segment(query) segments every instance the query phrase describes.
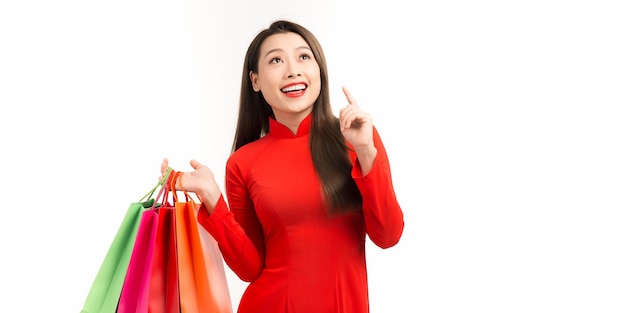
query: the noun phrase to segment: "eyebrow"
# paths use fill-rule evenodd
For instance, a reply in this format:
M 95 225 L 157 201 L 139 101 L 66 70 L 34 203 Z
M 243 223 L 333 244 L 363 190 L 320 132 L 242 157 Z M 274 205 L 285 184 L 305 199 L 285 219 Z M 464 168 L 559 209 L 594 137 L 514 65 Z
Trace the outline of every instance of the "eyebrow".
M 272 49 L 267 52 L 264 57 L 266 57 L 270 54 L 277 51 L 284 51 L 283 49 L 277 48 L 276 49 Z M 303 50 L 301 49 L 307 50 L 311 52 L 313 51 L 307 46 L 301 46 L 299 47 L 298 47 L 294 50 Z

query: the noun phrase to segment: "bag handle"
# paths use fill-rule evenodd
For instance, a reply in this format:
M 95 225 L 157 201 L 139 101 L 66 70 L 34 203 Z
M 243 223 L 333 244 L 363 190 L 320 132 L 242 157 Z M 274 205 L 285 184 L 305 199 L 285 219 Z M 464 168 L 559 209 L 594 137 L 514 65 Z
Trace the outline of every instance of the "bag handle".
M 163 205 L 167 203 L 169 197 L 170 189 L 170 182 L 177 172 L 171 169 L 171 167 L 168 167 L 168 169 L 166 173 L 166 176 L 161 180 L 162 184 L 162 187 L 155 199 L 157 200 L 152 203 L 150 209 L 155 209 L 159 203 L 160 201 L 161 205 Z
M 178 203 L 177 191 L 175 188 L 177 182 L 181 190 L 185 196 L 185 202 L 189 202 L 191 198 L 189 194 L 183 186 L 181 180 L 184 173 L 185 172 L 177 172 L 177 174 L 172 180 L 174 186 L 172 186 L 172 190 L 174 190 L 173 194 L 174 196 L 174 201 Z
M 171 172 L 172 172 L 172 168 L 168 167 L 165 174 L 161 180 L 149 191 L 137 202 L 142 202 L 146 200 L 150 199 L 153 197 L 154 193 L 159 186 L 163 186 L 168 179 Z
M 153 188 L 138 201 L 144 208 L 149 208 L 154 206 L 156 202 L 157 202 L 155 197 L 154 199 L 154 193 L 159 186 L 161 187 L 160 193 L 163 189 L 164 182 L 169 178 L 169 175 L 171 171 L 171 168 L 168 168 L 165 175 L 164 176 Z

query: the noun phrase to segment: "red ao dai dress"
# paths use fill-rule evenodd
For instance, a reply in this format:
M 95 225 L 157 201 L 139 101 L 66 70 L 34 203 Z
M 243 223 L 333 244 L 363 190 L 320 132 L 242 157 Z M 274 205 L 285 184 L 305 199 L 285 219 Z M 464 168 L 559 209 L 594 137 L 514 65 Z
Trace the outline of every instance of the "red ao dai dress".
M 372 170 L 363 177 L 355 153 L 349 152 L 353 163 L 352 175 L 364 199 L 361 212 L 329 217 L 321 195 L 320 183 L 314 169 L 309 148 L 309 135 L 312 119 L 311 114 L 301 122 L 296 135 L 285 126 L 270 117 L 270 129 L 267 135 L 238 149 L 227 161 L 225 186 L 227 203 L 223 197 L 219 199 L 213 214 L 209 215 L 206 208 L 200 208 L 198 220 L 216 239 L 227 264 L 240 279 L 250 283 L 243 294 L 238 307 L 239 313 L 362 313 L 369 312 L 368 287 L 365 252 L 366 235 L 378 247 L 387 248 L 399 242 L 404 226 L 403 214 L 396 197 L 392 182 L 388 158 L 379 134 L 374 127 L 374 143 L 377 149 L 377 154 Z

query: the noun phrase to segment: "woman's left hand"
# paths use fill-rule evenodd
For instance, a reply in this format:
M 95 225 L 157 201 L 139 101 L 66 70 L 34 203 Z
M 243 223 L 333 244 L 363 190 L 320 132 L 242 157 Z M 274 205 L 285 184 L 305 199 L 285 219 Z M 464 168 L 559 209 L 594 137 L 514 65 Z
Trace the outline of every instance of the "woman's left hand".
M 342 87 L 343 91 L 348 101 L 348 105 L 340 110 L 339 115 L 340 127 L 341 131 L 345 138 L 356 150 L 367 149 L 374 147 L 373 138 L 373 130 L 372 117 L 368 114 L 360 109 L 356 101 L 346 87 Z

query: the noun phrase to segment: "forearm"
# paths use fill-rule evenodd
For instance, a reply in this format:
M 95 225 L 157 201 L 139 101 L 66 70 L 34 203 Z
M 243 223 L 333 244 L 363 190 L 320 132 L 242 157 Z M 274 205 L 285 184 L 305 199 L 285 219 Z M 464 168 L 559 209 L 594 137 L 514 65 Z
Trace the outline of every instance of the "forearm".
M 366 227 L 366 231 L 373 242 L 380 247 L 387 248 L 395 245 L 399 240 L 403 231 L 404 225 L 403 213 L 396 197 L 387 160 L 382 153 L 373 165 L 369 175 L 355 178 L 355 180 L 363 197 L 363 204 L 362 208 Z
M 253 280 L 260 274 L 262 267 L 262 255 L 255 246 L 239 223 L 235 219 L 233 214 L 229 209 L 223 197 L 219 197 L 212 215 L 208 214 L 208 208 L 203 204 L 198 213 L 198 221 L 212 236 L 218 243 L 219 248 L 225 261 L 237 276 L 244 281 L 249 282 Z

